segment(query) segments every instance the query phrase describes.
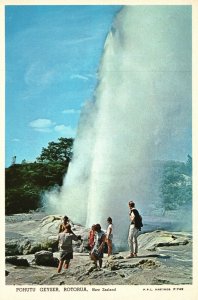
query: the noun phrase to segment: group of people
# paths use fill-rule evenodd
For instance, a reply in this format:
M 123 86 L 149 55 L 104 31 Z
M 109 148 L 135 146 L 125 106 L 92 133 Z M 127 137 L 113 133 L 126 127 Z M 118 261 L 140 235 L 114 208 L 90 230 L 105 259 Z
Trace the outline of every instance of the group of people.
M 108 257 L 112 255 L 113 225 L 111 216 L 106 219 L 108 224 L 106 232 L 102 230 L 100 224 L 96 224 L 92 225 L 89 235 L 88 239 L 89 247 L 90 252 L 89 253 L 91 259 L 97 268 L 97 261 L 100 269 L 102 266 L 102 262 L 104 250 L 105 242 L 107 246 L 107 251 Z M 71 226 L 69 222 L 69 219 L 66 215 L 63 219 L 63 223 L 59 227 L 58 242 L 59 244 L 60 256 L 58 268 L 58 273 L 60 273 L 63 266 L 66 270 L 69 266 L 70 260 L 73 259 L 73 252 L 72 241 L 82 240 L 80 235 L 78 236 L 73 233 Z M 130 253 L 126 258 L 137 257 L 138 249 L 138 243 L 137 238 L 142 225 L 141 222 L 141 217 L 139 213 L 135 208 L 135 204 L 133 201 L 129 201 L 128 205 L 130 210 L 129 214 L 130 222 L 128 237 L 128 241 Z
M 92 225 L 92 227 L 89 233 L 88 241 L 89 243 L 90 255 L 91 259 L 94 261 L 96 268 L 97 266 L 97 261 L 99 261 L 99 266 L 101 269 L 102 265 L 102 261 L 105 242 L 107 245 L 107 252 L 109 257 L 112 253 L 112 245 L 113 233 L 113 229 L 112 218 L 108 216 L 107 220 L 108 226 L 106 232 L 103 231 L 100 224 L 96 224 Z

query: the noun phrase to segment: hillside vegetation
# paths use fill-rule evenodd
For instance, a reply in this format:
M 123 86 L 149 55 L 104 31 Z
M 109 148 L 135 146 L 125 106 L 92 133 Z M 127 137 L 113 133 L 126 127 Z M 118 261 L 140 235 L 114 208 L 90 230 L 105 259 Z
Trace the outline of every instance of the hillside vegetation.
M 20 164 L 13 164 L 5 170 L 5 183 L 6 187 L 5 198 L 5 213 L 10 214 L 27 212 L 42 207 L 42 196 L 44 192 L 48 191 L 56 186 L 58 188 L 62 186 L 64 176 L 67 172 L 69 163 L 72 158 L 72 153 L 73 139 L 61 138 L 56 142 L 50 142 L 47 148 L 43 148 L 41 154 L 34 163 L 28 163 L 24 161 Z M 168 161 L 163 162 L 160 167 L 162 169 L 159 190 L 159 194 L 161 198 L 164 211 L 174 210 L 182 206 L 189 206 L 192 202 L 192 159 L 189 154 L 186 162 Z
M 47 148 L 43 148 L 41 154 L 34 163 L 27 163 L 24 159 L 21 164 L 13 164 L 5 170 L 5 186 L 6 190 L 5 197 L 5 213 L 9 214 L 27 212 L 30 210 L 34 210 L 42 206 L 42 195 L 45 191 L 49 190 L 55 186 L 61 186 L 63 183 L 63 178 L 67 171 L 69 163 L 72 157 L 73 138 L 59 138 L 57 142 L 50 142 Z

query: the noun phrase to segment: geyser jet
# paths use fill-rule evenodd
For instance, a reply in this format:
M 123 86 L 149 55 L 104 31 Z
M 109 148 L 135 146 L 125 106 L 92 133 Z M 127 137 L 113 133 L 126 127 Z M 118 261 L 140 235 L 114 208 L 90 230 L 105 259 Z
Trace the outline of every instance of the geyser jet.
M 191 134 L 191 6 L 127 6 L 122 9 L 116 17 L 113 26 L 106 39 L 99 69 L 99 81 L 92 102 L 86 103 L 82 112 L 74 148 L 74 155 L 64 182 L 61 192 L 57 195 L 49 194 L 47 206 L 54 212 L 66 214 L 73 220 L 90 227 L 93 223 L 100 223 L 105 228 L 107 216 L 113 217 L 114 229 L 114 242 L 117 246 L 126 245 L 126 236 L 128 228 L 128 200 L 135 200 L 137 209 L 143 209 L 146 214 L 152 215 L 152 207 L 157 199 L 156 186 L 152 171 L 153 160 L 160 159 L 169 159 L 184 160 L 189 150 Z

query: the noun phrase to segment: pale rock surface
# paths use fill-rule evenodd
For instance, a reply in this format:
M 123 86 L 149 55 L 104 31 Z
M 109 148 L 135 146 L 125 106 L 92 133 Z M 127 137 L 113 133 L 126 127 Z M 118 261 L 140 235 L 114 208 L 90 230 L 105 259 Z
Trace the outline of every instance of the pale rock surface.
M 37 214 L 22 214 L 13 216 L 7 217 L 6 222 L 6 253 L 9 257 L 6 256 L 6 284 L 13 285 L 114 285 L 150 285 L 173 284 L 192 284 L 192 234 L 184 232 L 173 232 L 161 230 L 157 230 L 141 233 L 138 238 L 139 244 L 139 252 L 137 258 L 126 259 L 128 251 L 116 253 L 109 258 L 104 253 L 103 265 L 101 269 L 95 268 L 86 249 L 87 238 L 89 229 L 83 227 L 78 224 L 72 224 L 72 229 L 77 235 L 81 235 L 84 240 L 82 244 L 78 242 L 74 244 L 74 257 L 68 270 L 62 270 L 62 273 L 57 274 L 57 266 L 59 255 L 58 251 L 52 251 L 57 238 L 58 229 L 62 216 L 48 216 Z M 38 265 L 35 259 L 35 255 L 42 255 L 51 259 L 51 263 L 47 266 L 43 266 L 43 261 Z M 17 263 L 21 260 L 23 263 L 25 258 L 29 266 L 22 266 Z M 126 241 L 126 250 L 127 248 L 127 239 Z

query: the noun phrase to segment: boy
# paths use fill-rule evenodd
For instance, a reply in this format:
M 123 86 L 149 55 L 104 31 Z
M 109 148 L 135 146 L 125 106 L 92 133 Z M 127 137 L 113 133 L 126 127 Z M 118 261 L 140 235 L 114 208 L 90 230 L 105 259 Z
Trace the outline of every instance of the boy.
M 60 258 L 57 272 L 60 273 L 62 269 L 63 263 L 65 269 L 68 269 L 69 265 L 71 259 L 73 259 L 73 252 L 72 241 L 75 240 L 73 241 L 81 240 L 81 236 L 76 236 L 71 230 L 71 225 L 66 223 L 64 231 L 58 234 L 58 238 L 60 253 Z

